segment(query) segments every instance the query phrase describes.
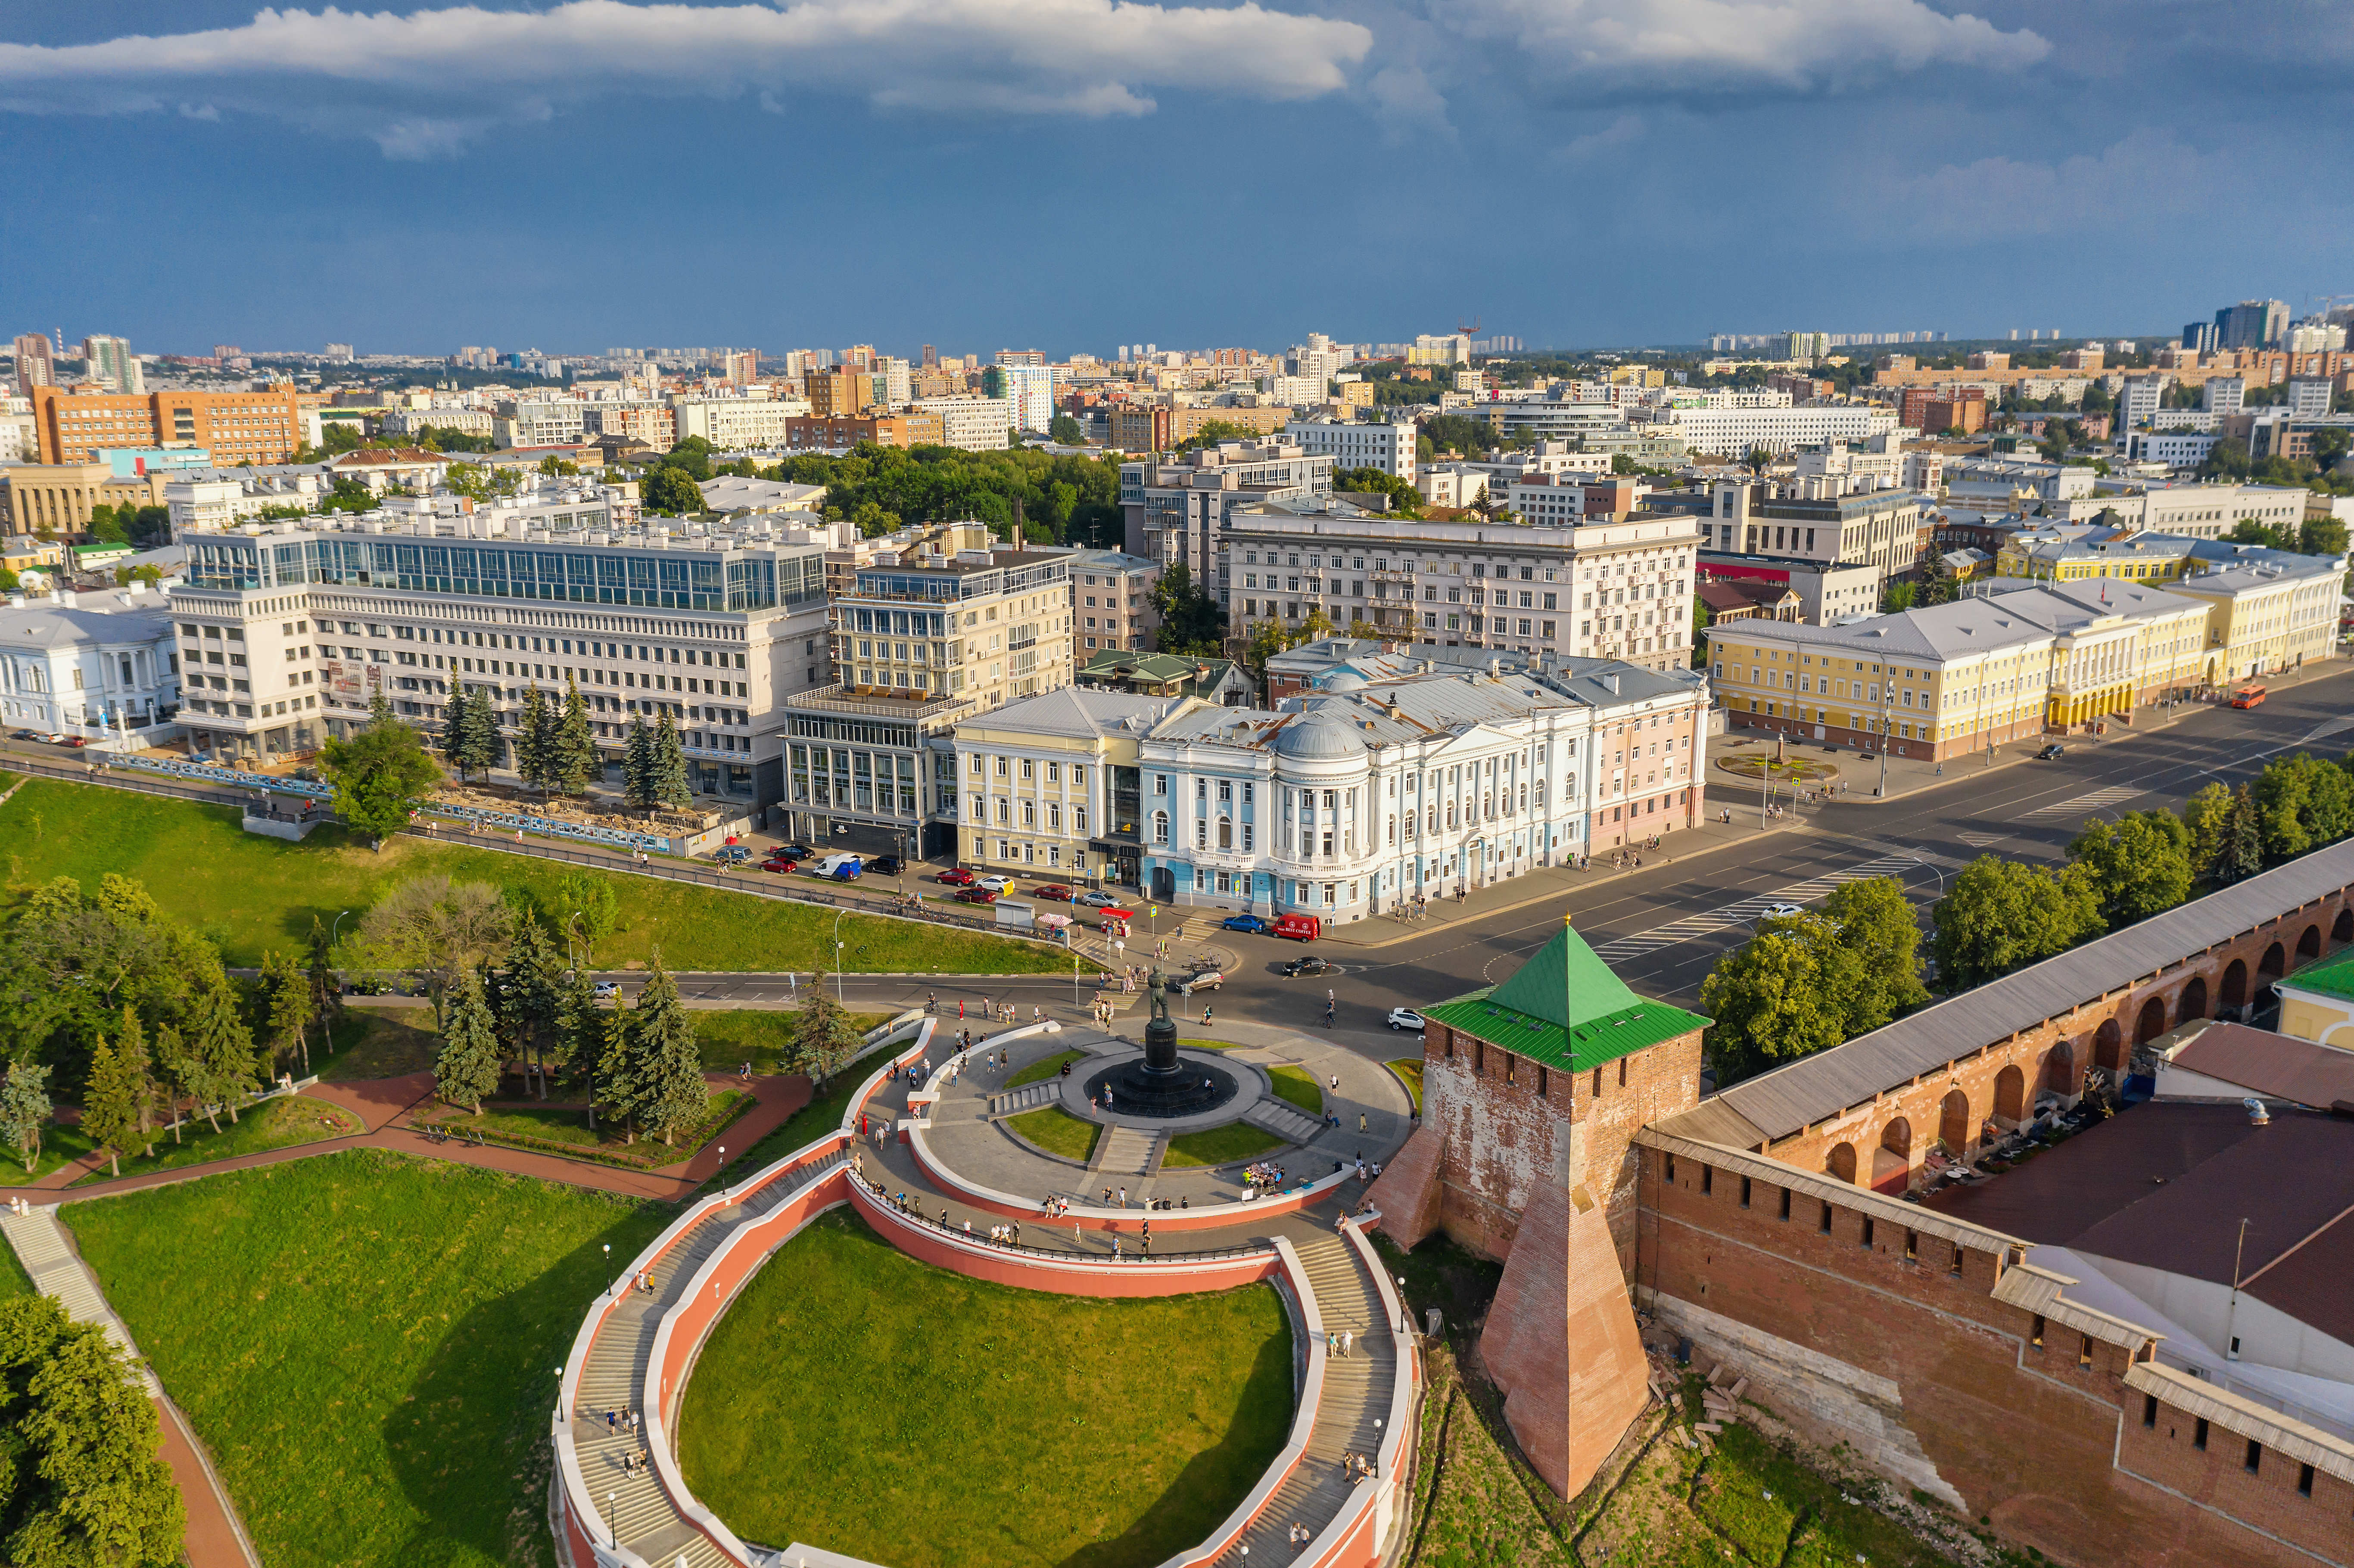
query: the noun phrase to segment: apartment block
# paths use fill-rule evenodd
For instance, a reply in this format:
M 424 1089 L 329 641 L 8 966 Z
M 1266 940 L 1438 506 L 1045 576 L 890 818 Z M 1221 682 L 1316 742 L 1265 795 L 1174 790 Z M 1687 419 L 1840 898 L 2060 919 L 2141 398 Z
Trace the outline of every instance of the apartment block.
M 103 449 L 194 445 L 206 448 L 221 465 L 284 463 L 292 461 L 304 435 L 301 407 L 292 384 L 264 392 L 161 391 L 139 395 L 105 393 L 80 387 L 40 387 L 30 389 L 40 463 L 93 462 Z
M 1296 446 L 1271 441 L 1261 443 L 1227 442 L 1172 459 L 1122 463 L 1120 483 L 1126 552 L 1169 567 L 1184 564 L 1195 582 L 1214 591 L 1228 518 L 1244 507 L 1272 502 L 1306 502 L 1329 493 L 1336 460 L 1327 455 L 1310 455 Z
M 504 401 L 496 406 L 493 429 L 493 439 L 500 447 L 512 449 L 581 445 L 587 439 L 586 415 L 588 405 L 576 398 Z
M 1006 449 L 1017 426 L 1015 409 L 1010 399 L 955 396 L 917 398 L 911 406 L 912 411 L 936 418 L 939 429 L 934 440 L 940 444 L 969 450 L 991 450 Z
M 1417 428 L 1411 419 L 1393 424 L 1293 419 L 1284 426 L 1282 440 L 1310 455 L 1332 456 L 1339 470 L 1372 467 L 1412 483 L 1416 478 Z
M 799 398 L 673 397 L 670 401 L 678 440 L 698 436 L 723 450 L 766 450 L 783 446 L 793 421 L 811 413 L 811 407 Z

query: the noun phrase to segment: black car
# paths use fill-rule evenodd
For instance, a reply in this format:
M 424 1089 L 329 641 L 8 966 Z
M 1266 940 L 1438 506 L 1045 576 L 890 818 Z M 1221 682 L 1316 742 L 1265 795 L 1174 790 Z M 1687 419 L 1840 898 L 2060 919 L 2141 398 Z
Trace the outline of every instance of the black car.
M 2035 754 L 2036 759 L 2048 760 L 2057 759 L 2064 755 L 2066 748 L 2062 744 L 2052 743 L 2044 746 Z
M 809 846 L 797 843 L 778 845 L 771 853 L 772 856 L 801 861 L 811 859 L 814 853 Z
M 1281 966 L 1279 972 L 1288 978 L 1328 974 L 1337 972 L 1339 966 L 1324 959 L 1314 957 L 1306 957 L 1292 960 Z
M 38 733 L 28 729 L 21 728 L 11 732 L 9 738 L 16 740 L 30 741 L 38 741 L 45 737 Z
M 881 875 L 895 876 L 900 874 L 904 868 L 904 863 L 899 857 L 892 855 L 882 855 L 864 861 L 864 868 L 869 872 Z

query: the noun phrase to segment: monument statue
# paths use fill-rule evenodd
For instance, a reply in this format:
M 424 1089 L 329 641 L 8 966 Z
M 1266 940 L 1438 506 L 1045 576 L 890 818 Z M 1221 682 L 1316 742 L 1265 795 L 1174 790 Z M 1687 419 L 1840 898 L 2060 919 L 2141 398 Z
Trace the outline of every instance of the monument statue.
M 1240 1087 L 1234 1074 L 1220 1065 L 1180 1061 L 1177 1027 L 1169 1013 L 1169 981 L 1156 968 L 1149 979 L 1150 1017 L 1145 1028 L 1143 1055 L 1100 1071 L 1088 1083 L 1089 1097 L 1108 1091 L 1111 1103 L 1124 1115 L 1160 1118 L 1189 1116 L 1210 1110 L 1234 1098 Z
M 1169 1014 L 1166 980 L 1156 967 L 1150 979 L 1147 989 L 1150 999 L 1150 1015 L 1145 1033 L 1144 1071 L 1158 1080 L 1177 1073 L 1177 1030 Z

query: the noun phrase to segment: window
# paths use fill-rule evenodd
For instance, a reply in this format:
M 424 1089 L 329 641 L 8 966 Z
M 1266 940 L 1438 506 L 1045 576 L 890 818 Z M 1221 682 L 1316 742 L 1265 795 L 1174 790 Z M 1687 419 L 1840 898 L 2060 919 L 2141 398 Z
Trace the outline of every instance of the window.
M 2243 1467 L 2248 1474 L 2259 1475 L 2262 1457 L 2262 1445 L 2255 1439 L 2252 1438 L 2247 1441 Z
M 1167 845 L 1170 842 L 1170 820 L 1167 811 L 1155 811 L 1152 818 L 1153 832 L 1153 842 L 1157 844 Z
M 1871 1216 L 1865 1216 L 1862 1221 L 1861 1242 L 1861 1246 L 1868 1250 L 1873 1249 L 1875 1243 L 1875 1222 Z
M 1745 1209 L 1751 1207 L 1752 1191 L 1752 1179 L 1744 1175 L 1741 1180 L 1739 1206 Z
M 1790 1221 L 1792 1211 L 1792 1192 L 1787 1188 L 1782 1191 L 1780 1195 L 1778 1218 L 1785 1223 Z
M 1820 1234 L 1828 1235 L 1831 1233 L 1833 1219 L 1833 1207 L 1828 1202 L 1824 1202 L 1821 1206 L 1820 1217 L 1819 1229 Z
M 2301 1465 L 2297 1487 L 2300 1495 L 2309 1499 L 2313 1494 L 2315 1467 L 2309 1463 Z
M 1712 1195 L 1712 1167 L 1702 1165 L 1701 1172 L 1702 1181 L 1701 1190 L 1703 1196 Z
M 2142 1419 L 2142 1425 L 2147 1429 L 2154 1429 L 2157 1424 L 2158 1402 L 2154 1395 L 2146 1395 Z
M 2046 1320 L 2041 1314 L 2033 1318 L 2031 1328 L 2030 1342 L 2031 1346 L 2040 1349 L 2043 1347 Z

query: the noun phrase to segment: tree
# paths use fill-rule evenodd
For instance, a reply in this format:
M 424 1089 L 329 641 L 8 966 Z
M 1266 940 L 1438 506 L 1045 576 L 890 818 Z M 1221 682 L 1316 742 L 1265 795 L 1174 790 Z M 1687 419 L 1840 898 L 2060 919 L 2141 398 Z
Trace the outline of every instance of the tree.
M 2193 875 L 2200 879 L 2217 879 L 2217 865 L 2223 850 L 2233 803 L 2232 789 L 2220 782 L 2211 782 L 2195 792 L 2186 803 L 2185 820 L 2190 837 L 2189 857 Z
M 1963 870 L 1933 911 L 1933 945 L 1942 987 L 1951 992 L 1973 987 L 2063 950 L 2102 931 L 2098 889 L 2089 870 L 2073 864 L 2058 873 L 1984 854 Z
M 623 792 L 628 803 L 642 810 L 651 810 L 658 800 L 655 783 L 656 771 L 653 736 L 641 715 L 633 715 L 628 731 L 623 764 Z
M 251 1085 L 257 1068 L 254 1044 L 237 995 L 227 977 L 219 976 L 200 993 L 186 1020 L 183 1041 L 185 1062 L 180 1071 L 192 1094 L 203 1104 L 216 1133 L 219 1107 L 228 1107 L 233 1125 L 239 1120 L 238 1105 Z
M 153 1065 L 145 1042 L 144 1030 L 134 1007 L 126 1004 L 122 1011 L 120 1031 L 114 1048 L 122 1071 L 132 1085 L 135 1127 L 145 1151 L 152 1158 L 154 1108 L 157 1090 Z
M 455 885 L 445 874 L 413 877 L 397 885 L 362 917 L 358 938 L 377 967 L 434 970 L 437 1012 L 460 974 L 496 957 L 506 948 L 512 914 L 493 885 L 478 882 Z
M 90 1077 L 84 1097 L 81 1122 L 82 1131 L 108 1153 L 112 1175 L 120 1176 L 120 1157 L 129 1143 L 135 1140 L 140 1131 L 137 1086 L 128 1075 L 119 1054 L 101 1038 L 94 1050 Z
M 688 516 L 700 514 L 705 509 L 705 499 L 694 477 L 684 470 L 665 464 L 646 472 L 642 489 L 642 510 L 648 515 Z
M 613 878 L 584 868 L 567 872 L 557 884 L 557 905 L 564 913 L 563 928 L 566 933 L 579 936 L 588 950 L 583 957 L 593 966 L 593 944 L 610 936 L 618 923 L 619 899 Z
M 2342 556 L 2347 554 L 2349 535 L 2346 524 L 2335 517 L 2317 517 L 2308 515 L 2301 526 L 2296 548 L 2300 554 L 2327 556 Z
M 2266 524 L 2253 518 L 2242 518 L 2225 538 L 2231 542 L 2258 545 L 2278 550 L 2292 551 L 2296 548 L 2296 539 L 2294 534 L 2285 529 Z
M 1823 917 L 1830 923 L 1841 946 L 1857 958 L 1856 989 L 1847 1002 L 1845 1024 L 1850 1037 L 1881 1027 L 1900 1013 L 1926 1001 L 1927 993 L 1919 978 L 1918 950 L 1921 935 L 1917 916 L 1899 881 L 1890 876 L 1858 880 L 1837 888 L 1823 903 Z
M 1701 1006 L 1716 1021 L 1709 1034 L 1710 1054 L 1727 1080 L 1840 1044 L 1848 1037 L 1840 993 L 1848 987 L 1848 978 L 1834 971 L 1850 960 L 1821 917 L 1808 915 L 1787 921 L 1766 922 L 1749 941 L 1723 957 L 1702 983 Z
M 313 979 L 290 957 L 282 958 L 275 948 L 266 952 L 261 976 L 270 1045 L 274 1053 L 298 1052 L 304 1074 L 309 1074 L 308 1029 L 316 1011 Z
M 157 1412 L 132 1364 L 99 1325 L 74 1323 L 53 1297 L 27 1294 L 0 1302 L 0 1560 L 27 1568 L 166 1568 L 180 1562 L 186 1522 L 184 1502 L 169 1467 L 158 1456 L 162 1442 Z
M 1224 615 L 1214 596 L 1194 585 L 1188 567 L 1180 561 L 1164 568 L 1152 591 L 1152 600 L 1161 616 L 1159 652 L 1212 657 L 1222 654 Z
M 822 985 L 812 984 L 795 1022 L 791 1061 L 794 1065 L 813 1078 L 822 1093 L 836 1071 L 856 1058 L 863 1042 L 853 1029 L 847 1014 Z
M 671 714 L 666 707 L 660 716 L 652 738 L 651 790 L 653 802 L 682 810 L 691 804 L 693 797 L 678 731 Z
M 1888 584 L 1883 592 L 1882 613 L 1891 615 L 1897 614 L 1914 608 L 1916 597 L 1916 586 L 1909 582 Z
M 158 1028 L 155 1049 L 155 1063 L 165 1084 L 165 1109 L 175 1146 L 181 1142 L 179 1103 L 184 1097 L 202 1101 L 195 1086 L 201 1078 L 201 1068 L 177 1030 L 168 1025 Z
M 31 1174 L 40 1154 L 42 1130 L 52 1116 L 54 1108 L 47 1092 L 48 1066 L 12 1061 L 0 1083 L 0 1138 L 19 1151 L 27 1175 Z
M 541 788 L 545 795 L 551 779 L 552 732 L 542 691 L 534 685 L 525 689 L 522 712 L 518 720 L 515 745 L 515 771 L 524 786 Z
M 617 1006 L 610 1012 L 599 1012 L 596 1021 L 598 1029 L 585 1058 L 590 1094 L 592 1127 L 597 1107 L 602 1107 L 609 1121 L 620 1123 L 628 1129 L 626 1141 L 634 1142 L 637 1118 L 646 1096 L 633 1045 L 631 1009 Z
M 332 1049 L 334 1030 L 343 1021 L 344 1008 L 340 973 L 334 964 L 329 928 L 315 916 L 308 942 L 307 978 L 311 993 L 313 1012 L 320 1023 L 323 1041 Z
M 2163 807 L 2150 811 L 2129 813 L 2114 826 L 2097 819 L 2088 821 L 2068 846 L 2069 859 L 2085 867 L 2092 875 L 2106 927 L 2114 930 L 2178 906 L 2189 896 L 2192 884 L 2192 830 Z
M 2226 885 L 2257 874 L 2262 870 L 2264 848 L 2264 815 L 2249 784 L 2244 781 L 2235 789 L 2215 867 L 2215 879 Z
M 2253 782 L 2253 798 L 2262 815 L 2264 844 L 2267 853 L 2283 859 L 2341 839 L 2354 829 L 2354 783 L 2345 770 L 2301 753 L 2269 762 Z
M 693 1018 L 684 1007 L 674 980 L 656 954 L 652 977 L 640 993 L 631 1017 L 631 1054 L 642 1088 L 638 1110 L 652 1132 L 660 1134 L 666 1144 L 674 1143 L 677 1133 L 698 1126 L 707 1112 L 710 1098 L 695 1042 Z
M 569 794 L 578 792 L 600 768 L 585 704 L 578 689 L 576 681 L 567 676 L 567 694 L 560 715 L 551 721 L 546 760 L 548 781 L 557 791 Z
M 468 1106 L 479 1117 L 482 1100 L 496 1089 L 503 1069 L 503 1055 L 480 971 L 470 968 L 460 975 L 453 991 L 442 1032 L 443 1041 L 434 1069 L 437 1096 L 448 1104 Z
M 527 1068 L 538 1068 L 540 1098 L 546 1096 L 546 1063 L 550 1050 L 557 1045 L 564 962 L 535 915 L 527 910 L 514 921 L 513 938 L 504 965 L 497 974 L 497 1015 L 505 1039 Z
M 1421 517 L 1423 499 L 1419 492 L 1411 482 L 1375 467 L 1366 466 L 1335 472 L 1331 486 L 1334 492 L 1380 494 L 1386 498 L 1388 512 L 1401 518 L 1416 519 Z
M 322 754 L 322 768 L 334 787 L 334 808 L 345 821 L 371 837 L 371 848 L 380 852 L 383 841 L 398 832 L 408 819 L 411 800 L 430 789 L 442 777 L 411 726 L 389 718 L 372 725 L 346 739 L 328 738 Z
M 1053 442 L 1062 445 L 1080 445 L 1086 440 L 1085 429 L 1075 417 L 1067 414 L 1057 414 L 1051 419 L 1048 434 Z
M 476 709 L 488 710 L 491 702 L 486 694 L 470 694 L 462 683 L 453 683 L 452 694 L 445 708 L 441 750 L 445 758 L 457 771 L 462 784 L 471 769 L 487 772 L 495 757 L 495 715 L 484 715 L 492 720 L 487 726 L 476 720 Z

